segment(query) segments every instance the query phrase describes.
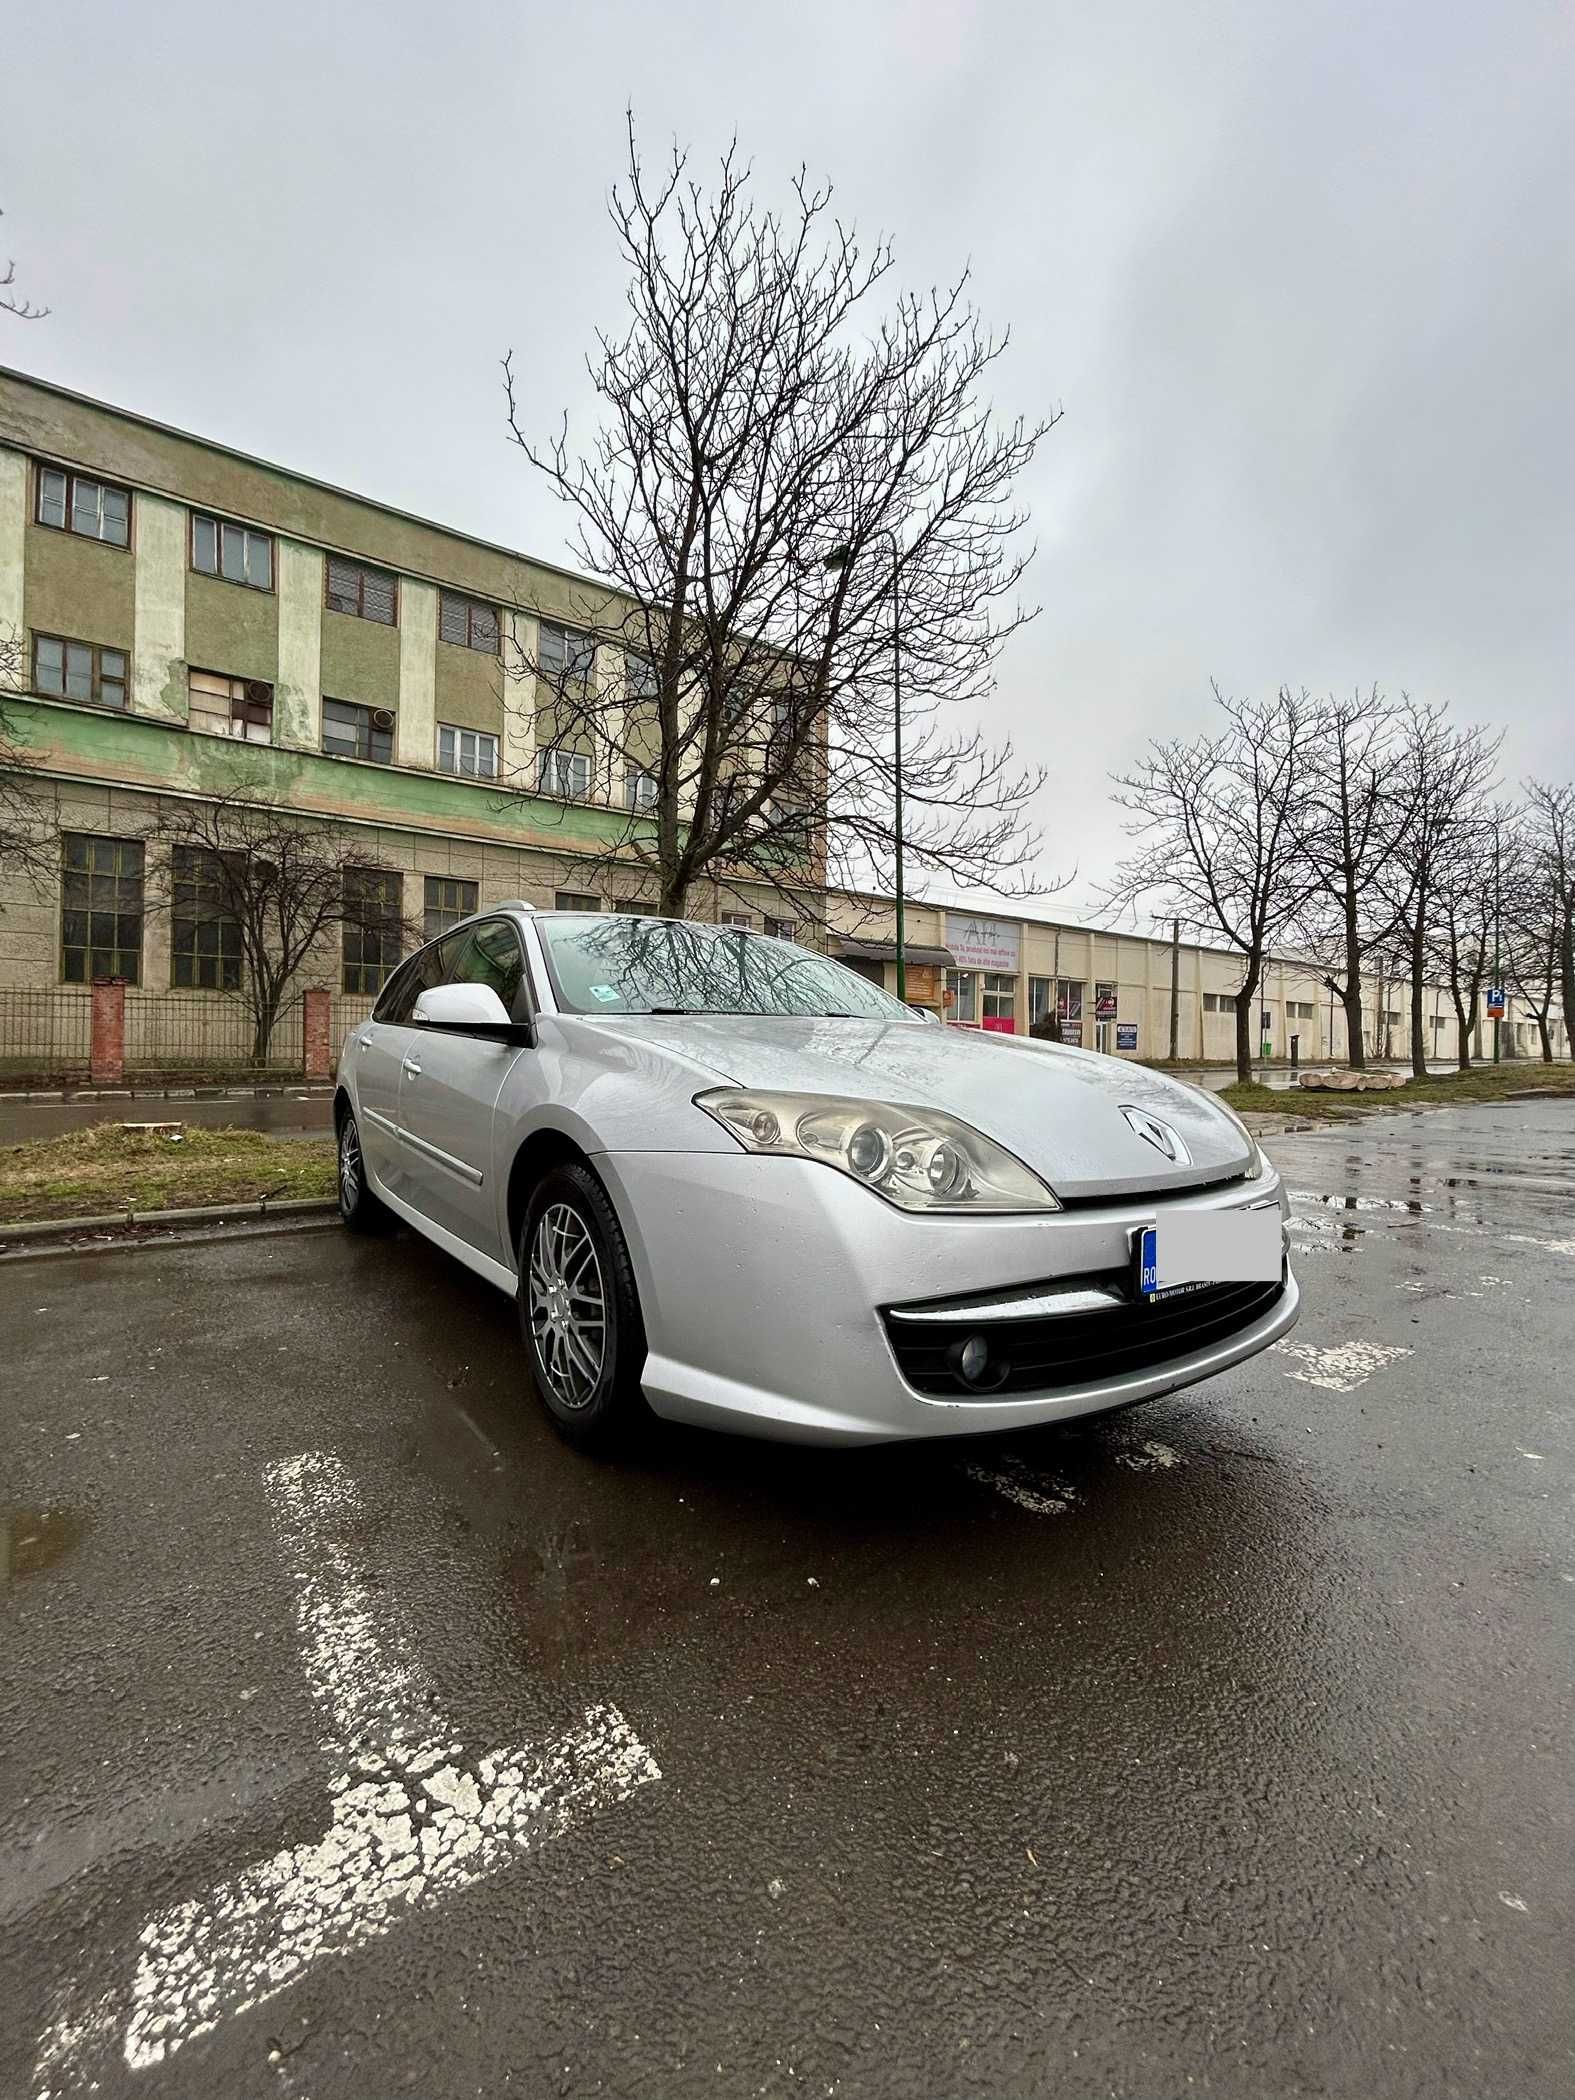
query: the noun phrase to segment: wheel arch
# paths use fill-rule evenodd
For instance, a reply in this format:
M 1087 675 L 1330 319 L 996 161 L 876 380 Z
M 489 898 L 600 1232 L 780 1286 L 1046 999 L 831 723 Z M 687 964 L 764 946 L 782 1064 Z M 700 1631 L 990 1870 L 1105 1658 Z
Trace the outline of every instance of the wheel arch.
M 555 1126 L 541 1126 L 531 1131 L 520 1144 L 511 1163 L 505 1196 L 507 1243 L 511 1259 L 515 1252 L 533 1186 L 550 1167 L 567 1162 L 579 1163 L 596 1177 L 612 1203 L 612 1196 L 582 1145 L 569 1133 Z

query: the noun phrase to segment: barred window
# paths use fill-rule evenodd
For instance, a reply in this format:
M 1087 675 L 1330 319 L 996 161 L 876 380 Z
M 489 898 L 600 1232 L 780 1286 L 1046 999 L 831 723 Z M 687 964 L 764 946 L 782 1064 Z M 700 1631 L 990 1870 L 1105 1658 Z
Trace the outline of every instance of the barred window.
M 497 609 L 491 604 L 474 600 L 445 590 L 441 593 L 439 635 L 444 642 L 493 655 L 499 654 L 500 629 Z
M 124 651 L 48 635 L 34 635 L 33 690 L 59 697 L 124 710 L 127 703 L 127 657 Z
M 354 561 L 330 555 L 326 564 L 326 603 L 329 609 L 390 626 L 397 624 L 398 586 L 395 576 Z
M 263 591 L 273 590 L 273 543 L 271 535 L 194 511 L 191 522 L 191 567 L 200 573 Z
M 129 546 L 130 493 L 127 489 L 61 469 L 40 466 L 37 475 L 36 521 L 41 525 L 123 548 Z
M 65 982 L 84 983 L 100 977 L 119 977 L 133 984 L 140 982 L 144 907 L 144 846 L 141 840 L 112 838 L 66 832 L 62 834 L 62 975 Z
M 438 765 L 440 770 L 481 779 L 496 779 L 498 771 L 498 738 L 492 734 L 441 723 L 438 734 Z
M 475 914 L 478 908 L 478 886 L 476 882 L 427 875 L 424 884 L 424 940 L 435 940 L 461 921 Z
M 206 848 L 177 845 L 173 848 L 171 870 L 171 982 L 174 987 L 235 991 L 241 987 L 243 957 L 240 922 L 225 909 L 231 898 L 221 855 Z
M 379 990 L 400 959 L 402 944 L 400 917 L 401 878 L 398 870 L 346 869 L 343 882 L 345 920 L 342 929 L 343 990 L 348 993 L 373 993 Z
M 593 634 L 561 623 L 541 621 L 539 625 L 537 659 L 540 676 L 559 691 L 584 691 L 589 687 L 595 664 L 596 641 Z

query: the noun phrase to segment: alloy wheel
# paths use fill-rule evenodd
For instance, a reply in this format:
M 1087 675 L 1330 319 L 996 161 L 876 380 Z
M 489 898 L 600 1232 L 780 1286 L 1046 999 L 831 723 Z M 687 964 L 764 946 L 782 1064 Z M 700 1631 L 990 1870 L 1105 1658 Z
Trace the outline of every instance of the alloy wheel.
M 347 1214 L 354 1212 L 361 1186 L 361 1155 L 357 1125 L 353 1116 L 347 1116 L 340 1133 L 339 1152 L 339 1183 L 342 1210 Z
M 606 1343 L 606 1300 L 601 1268 L 595 1244 L 580 1213 L 568 1203 L 551 1203 L 538 1221 L 530 1253 L 528 1292 L 529 1321 L 537 1362 L 555 1400 L 566 1409 L 579 1410 L 591 1401 L 601 1375 Z

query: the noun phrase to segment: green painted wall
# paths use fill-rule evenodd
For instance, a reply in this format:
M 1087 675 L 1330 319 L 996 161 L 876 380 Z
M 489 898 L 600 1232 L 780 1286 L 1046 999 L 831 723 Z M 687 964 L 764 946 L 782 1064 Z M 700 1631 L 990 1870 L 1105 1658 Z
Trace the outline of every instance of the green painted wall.
M 186 583 L 186 658 L 196 668 L 234 677 L 253 678 L 276 684 L 278 673 L 278 601 L 275 593 L 257 591 L 188 571 Z
M 398 709 L 400 685 L 400 648 L 398 628 L 323 608 L 320 682 L 322 695 L 378 708 Z
M 500 795 L 496 789 L 461 779 L 207 737 L 148 718 L 21 700 L 8 704 L 27 750 L 49 772 L 88 779 L 101 785 L 216 794 L 244 782 L 308 812 L 453 836 L 569 852 L 596 850 L 622 834 L 626 820 L 622 811 Z
M 131 553 L 62 531 L 30 524 L 26 530 L 24 560 L 24 618 L 29 629 L 131 651 L 134 644 L 135 610 L 135 573 Z
M 497 657 L 439 640 L 436 644 L 435 677 L 435 721 L 485 731 L 501 736 L 503 723 L 502 686 L 502 664 Z

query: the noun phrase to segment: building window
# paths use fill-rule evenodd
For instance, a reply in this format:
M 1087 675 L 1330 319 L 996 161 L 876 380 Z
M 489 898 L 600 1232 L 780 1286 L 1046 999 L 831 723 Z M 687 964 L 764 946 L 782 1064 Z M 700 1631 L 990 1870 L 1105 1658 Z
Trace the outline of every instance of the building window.
M 33 688 L 38 692 L 124 711 L 127 703 L 127 657 L 124 651 L 47 635 L 34 635 Z
M 626 651 L 624 657 L 625 699 L 634 702 L 654 700 L 658 695 L 659 685 L 657 669 L 650 656 L 640 652 Z
M 174 987 L 234 991 L 240 989 L 243 963 L 240 922 L 226 912 L 228 889 L 224 865 L 219 855 L 207 849 L 176 845 L 171 854 L 171 982 Z
M 378 991 L 399 961 L 402 947 L 400 916 L 400 876 L 397 870 L 347 869 L 343 881 L 343 991 L 368 994 Z
M 1238 1000 L 1237 995 L 1205 992 L 1203 996 L 1203 1006 L 1206 1013 L 1233 1014 L 1237 1011 Z
M 133 984 L 140 982 L 144 897 L 144 842 L 69 833 L 62 834 L 63 851 L 62 974 L 65 982 L 84 983 L 103 977 L 117 977 Z
M 653 915 L 653 906 L 647 902 L 642 900 L 625 899 L 615 903 L 613 908 L 616 914 L 639 916 Z
M 124 488 L 61 469 L 40 467 L 37 474 L 37 498 L 36 517 L 39 524 L 124 548 L 129 545 L 130 493 Z
M 625 769 L 624 779 L 625 791 L 625 805 L 630 811 L 641 812 L 651 810 L 657 802 L 658 782 L 655 773 L 629 764 Z
M 788 942 L 795 942 L 797 937 L 795 921 L 791 918 L 778 918 L 767 916 L 764 922 L 764 933 L 769 937 Z
M 266 744 L 272 742 L 273 687 L 265 681 L 241 679 L 193 669 L 188 672 L 189 725 L 198 732 Z
M 559 623 L 540 621 L 538 633 L 537 663 L 539 675 L 558 691 L 583 693 L 589 689 L 594 671 L 596 646 L 594 634 Z
M 322 704 L 321 748 L 326 754 L 388 764 L 393 758 L 394 715 L 392 711 L 324 697 Z
M 1029 1012 L 1029 1024 L 1031 1029 L 1045 1018 L 1049 1011 L 1052 986 L 1050 979 L 1031 975 L 1028 980 Z
M 539 785 L 542 792 L 568 800 L 583 800 L 588 797 L 590 785 L 590 761 L 586 754 L 549 746 L 540 753 L 539 768 Z
M 444 590 L 440 596 L 439 636 L 443 642 L 495 656 L 500 652 L 500 628 L 498 612 L 493 605 Z
M 495 735 L 450 725 L 440 725 L 438 735 L 438 765 L 440 770 L 481 779 L 496 779 L 498 771 L 498 739 Z
M 1287 1014 L 1290 1019 L 1311 1021 L 1315 1016 L 1315 1005 L 1311 1002 L 1287 1001 Z
M 197 572 L 266 592 L 273 590 L 273 541 L 271 535 L 194 511 L 191 521 L 191 565 Z
M 730 909 L 719 912 L 719 924 L 725 927 L 743 931 L 753 931 L 755 922 L 752 914 L 746 910 Z
M 363 564 L 330 555 L 326 564 L 325 601 L 329 609 L 391 626 L 397 624 L 398 585 L 394 576 Z
M 978 974 L 970 970 L 948 970 L 946 982 L 948 1019 L 957 1023 L 976 1025 L 979 1019 L 978 1004 Z
M 432 941 L 463 920 L 475 914 L 478 908 L 478 886 L 475 882 L 427 875 L 424 885 L 424 939 Z
M 1016 977 L 1003 973 L 986 973 L 983 978 L 983 1006 L 982 1017 L 986 1026 L 992 1026 L 1000 1032 L 1015 1032 L 1015 1009 Z
M 600 898 L 596 894 L 561 890 L 555 894 L 554 907 L 557 911 L 580 912 L 600 912 L 602 907 Z
M 1084 983 L 1080 981 L 1057 979 L 1057 1015 L 1062 1043 L 1078 1047 L 1081 1043 L 1084 996 Z

